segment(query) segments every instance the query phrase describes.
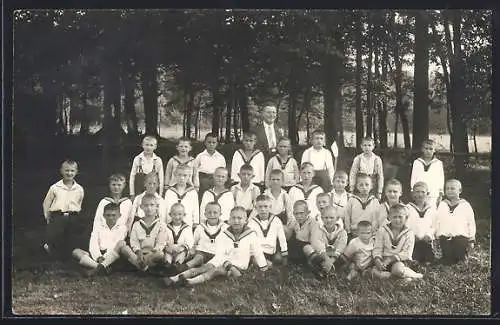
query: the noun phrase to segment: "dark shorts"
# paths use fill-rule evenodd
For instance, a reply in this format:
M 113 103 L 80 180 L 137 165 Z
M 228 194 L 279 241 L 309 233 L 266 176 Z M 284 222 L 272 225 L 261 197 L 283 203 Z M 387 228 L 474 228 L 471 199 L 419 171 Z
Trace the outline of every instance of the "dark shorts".
M 461 236 L 457 236 L 451 237 L 439 236 L 439 243 L 441 248 L 442 254 L 442 262 L 445 264 L 454 264 L 466 259 L 467 254 L 467 250 L 469 242 L 468 238 Z
M 77 239 L 80 237 L 82 230 L 79 224 L 80 219 L 78 212 L 67 212 L 55 211 L 50 213 L 50 221 L 46 226 L 46 242 L 55 252 L 58 255 L 62 258 L 70 257 L 74 247 L 81 247 Z
M 211 260 L 215 255 L 210 253 L 197 250 L 195 254 L 195 256 L 197 255 L 202 256 L 203 260 L 203 264 L 204 264 Z
M 330 178 L 327 170 L 315 170 L 315 175 L 313 178 L 313 182 L 321 187 L 326 192 L 327 192 L 331 191 L 332 187 L 331 180 Z
M 290 238 L 288 242 L 288 246 L 289 260 L 296 263 L 300 264 L 307 263 L 307 259 L 303 251 L 304 246 L 308 245 L 309 243 L 308 242 L 304 242 L 296 239 L 295 234 L 290 237 Z
M 434 259 L 434 255 L 431 242 L 427 242 L 423 240 L 421 240 L 415 239 L 415 243 L 413 253 L 413 259 L 419 262 L 432 262 Z

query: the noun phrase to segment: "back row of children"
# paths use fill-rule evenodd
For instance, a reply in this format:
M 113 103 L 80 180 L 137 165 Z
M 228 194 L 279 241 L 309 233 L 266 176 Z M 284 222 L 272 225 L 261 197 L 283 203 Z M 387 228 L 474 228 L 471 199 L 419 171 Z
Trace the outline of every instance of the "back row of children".
M 399 204 L 402 188 L 397 180 L 388 180 L 385 190 L 386 201 L 381 205 L 376 197 L 372 196 L 373 182 L 377 181 L 376 194 L 381 195 L 378 185 L 383 177 L 359 172 L 355 174 L 356 196 L 345 191 L 349 178 L 345 172 L 337 171 L 333 177 L 333 188 L 329 193 L 313 182 L 316 172 L 313 164 L 306 161 L 301 164 L 299 182 L 291 186 L 288 192 L 284 189 L 286 174 L 282 168 L 268 168 L 267 187 L 262 200 L 260 188 L 251 182 L 255 177 L 255 169 L 250 162 L 244 162 L 237 174 L 240 181 L 229 190 L 225 186 L 230 172 L 222 166 L 215 167 L 212 177 L 213 187 L 204 192 L 199 210 L 196 189 L 188 180 L 193 176 L 193 168 L 184 162 L 175 165 L 172 185 L 167 187 L 163 199 L 158 193 L 158 187 L 161 183 L 159 175 L 160 165 L 153 161 L 150 173 L 142 176 L 145 180 L 145 191 L 134 198 L 134 202 L 122 197 L 126 178 L 122 175 L 113 175 L 110 179 L 111 196 L 104 199 L 99 203 L 92 233 L 90 255 L 95 262 L 104 258 L 103 251 L 107 251 L 115 240 L 96 240 L 97 233 L 117 227 L 121 229 L 118 233 L 130 237 L 120 249 L 132 263 L 138 255 L 138 245 L 132 250 L 133 255 L 123 247 L 131 247 L 137 239 L 132 240 L 132 233 L 149 239 L 157 220 L 149 224 L 145 221 L 146 212 L 143 208 L 144 197 L 154 197 L 157 219 L 170 231 L 175 249 L 168 249 L 170 257 L 165 259 L 181 268 L 188 266 L 182 262 L 192 255 L 188 251 L 195 246 L 192 229 L 205 228 L 209 226 L 207 210 L 216 203 L 220 209 L 220 221 L 228 221 L 234 208 L 244 209 L 246 213 L 260 227 L 254 227 L 257 233 L 259 229 L 270 256 L 279 248 L 285 254 L 287 245 L 307 254 L 310 258 L 315 256 L 308 247 L 317 236 L 312 235 L 313 226 L 303 228 L 308 224 L 325 226 L 325 211 L 334 211 L 336 230 L 342 228 L 350 239 L 367 229 L 358 228 L 369 222 L 372 236 L 388 225 L 390 208 Z M 426 182 L 422 182 L 412 171 L 414 203 L 408 206 L 409 221 L 403 224 L 415 234 L 416 244 L 414 258 L 422 260 L 431 259 L 431 244 L 434 236 L 438 236 L 443 252 L 443 260 L 452 263 L 464 258 L 467 244 L 475 237 L 474 216 L 469 204 L 458 197 L 462 186 L 455 180 L 447 182 L 446 199 L 439 204 L 442 214 L 432 212 L 436 205 L 427 203 L 426 197 L 436 193 L 442 196 L 442 190 L 431 192 Z M 46 249 L 57 246 L 55 238 L 68 231 L 73 216 L 79 212 L 83 198 L 83 188 L 74 181 L 77 170 L 76 162 L 66 161 L 60 170 L 64 178 L 50 188 L 43 205 L 46 219 L 48 224 Z M 414 162 L 415 174 L 419 172 L 419 167 L 424 165 L 422 174 L 426 175 L 439 169 L 440 161 L 433 157 L 433 143 L 427 140 L 423 147 L 423 156 Z M 363 154 L 355 158 L 353 167 L 365 171 L 372 160 L 375 171 L 380 168 L 379 158 L 373 158 L 373 141 L 366 138 L 363 142 Z M 110 202 L 119 207 L 120 222 L 110 223 L 105 219 L 106 209 Z M 303 223 L 296 213 L 294 206 L 299 201 L 306 203 L 307 218 L 310 222 Z M 271 221 L 275 224 L 281 224 L 287 240 L 283 241 L 280 230 L 269 232 Z M 214 155 L 208 149 L 216 147 L 216 138 L 209 135 L 206 140 L 208 153 Z M 260 213 L 258 201 L 268 201 L 270 213 Z M 289 145 L 284 138 L 280 143 L 282 147 L 276 160 L 283 158 L 282 154 Z M 156 148 L 156 139 L 150 143 L 143 146 L 145 152 Z M 80 250 L 73 253 L 79 260 L 88 261 Z M 320 143 L 324 141 L 324 135 L 315 133 L 313 137 Z M 190 150 L 190 145 L 180 146 L 179 154 Z M 392 244 L 401 235 L 392 233 L 390 237 Z M 254 142 L 251 134 L 244 138 L 244 142 Z M 144 258 L 139 258 L 140 264 L 136 264 L 143 268 Z M 309 234 L 301 235 L 304 229 L 310 229 Z M 145 167 L 141 162 L 140 169 L 143 175 Z M 279 217 L 266 222 L 271 215 Z M 344 250 L 337 247 L 336 256 Z M 102 256 L 97 256 L 97 245 Z M 217 230 L 210 234 L 220 233 L 221 227 Z M 436 183 L 434 178 L 427 183 Z M 248 154 L 244 150 L 240 157 Z

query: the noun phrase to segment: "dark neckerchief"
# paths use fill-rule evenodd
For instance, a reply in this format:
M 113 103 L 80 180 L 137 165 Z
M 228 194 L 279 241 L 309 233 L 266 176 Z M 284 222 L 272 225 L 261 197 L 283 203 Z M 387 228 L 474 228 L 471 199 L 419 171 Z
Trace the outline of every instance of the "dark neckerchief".
M 211 243 L 214 243 L 217 236 L 219 235 L 222 230 L 222 222 L 220 222 L 217 226 L 217 231 L 212 234 L 208 231 L 208 227 L 209 227 L 208 223 L 202 224 L 203 226 L 204 231 L 207 236 L 210 239 Z
M 245 154 L 243 149 L 239 149 L 238 151 L 242 158 L 244 162 L 245 163 L 250 164 L 253 158 L 261 152 L 260 150 L 254 150 L 248 159 L 246 158 L 246 154 Z
M 282 158 L 278 155 L 276 155 L 276 158 L 278 162 L 279 163 L 282 170 L 283 170 L 287 167 L 286 166 L 292 157 L 293 156 L 288 156 L 286 160 L 286 161 L 283 162 L 281 159 Z
M 172 227 L 174 227 L 171 223 L 167 224 L 168 229 L 170 230 L 173 236 L 174 240 L 174 244 L 177 244 L 179 239 L 181 235 L 184 230 L 184 229 L 188 228 L 188 225 L 184 222 L 183 221 L 180 227 L 179 231 L 176 235 L 174 228 Z
M 221 192 L 218 194 L 217 194 L 212 190 L 214 189 L 211 189 L 206 191 L 209 192 L 213 195 L 214 199 L 214 200 L 217 204 L 219 200 L 225 193 L 231 192 L 230 190 L 226 189 Z
M 422 164 L 425 172 L 428 172 L 429 169 L 432 164 L 436 161 L 434 155 L 431 160 L 427 164 L 423 158 L 418 158 L 418 162 L 419 160 Z
M 456 204 L 452 205 L 450 201 L 448 199 L 444 199 L 443 202 L 445 202 L 447 205 L 449 209 L 449 212 L 452 213 L 453 213 L 456 208 L 461 202 L 461 200 L 459 200 Z
M 364 203 L 361 198 L 355 195 L 353 196 L 361 205 L 363 210 L 365 210 L 368 205 L 375 199 L 376 199 L 375 197 L 370 195 Z
M 239 235 L 240 236 L 235 236 L 232 230 L 231 226 L 227 228 L 223 233 L 230 238 L 233 242 L 233 246 L 234 248 L 238 248 L 239 246 L 239 242 L 244 238 L 249 235 L 254 231 L 247 226 L 245 226 L 243 230 Z
M 304 196 L 304 199 L 307 200 L 309 196 L 312 192 L 314 190 L 320 186 L 312 183 L 307 191 L 305 191 L 303 185 L 300 183 L 299 183 L 295 185 L 294 186 L 301 190 Z
M 158 222 L 159 221 L 159 217 L 156 217 L 149 226 L 142 220 L 144 219 L 139 219 L 138 221 L 141 226 L 144 230 L 146 234 L 147 237 L 150 237 L 150 234 Z
M 420 209 L 417 205 L 412 202 L 410 202 L 409 205 L 410 206 L 414 208 L 417 213 L 418 213 L 420 218 L 424 218 L 426 213 L 430 207 L 430 205 L 425 204 L 423 208 L 424 209 Z
M 190 186 L 191 185 L 186 186 L 185 190 L 183 194 L 180 194 L 175 187 L 175 183 L 174 185 L 168 187 L 168 189 L 169 189 L 175 193 L 177 197 L 177 201 L 179 204 L 190 191 L 195 190 L 194 187 Z
M 258 216 L 254 217 L 254 218 L 256 222 L 259 226 L 265 238 L 267 238 L 267 235 L 270 229 L 272 221 L 273 221 L 274 217 L 275 216 L 271 215 L 270 216 L 267 221 L 268 221 L 267 229 L 266 227 L 265 230 L 262 226 L 261 221 Z

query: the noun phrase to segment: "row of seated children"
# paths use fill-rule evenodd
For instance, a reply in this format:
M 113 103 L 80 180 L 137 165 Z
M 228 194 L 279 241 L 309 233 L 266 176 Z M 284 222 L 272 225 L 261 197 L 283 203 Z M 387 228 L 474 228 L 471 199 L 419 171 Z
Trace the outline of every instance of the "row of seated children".
M 145 210 L 143 206 L 143 211 L 151 216 L 152 221 L 148 223 L 148 219 L 133 223 L 136 229 L 130 233 L 130 249 L 127 250 L 127 246 L 122 242 L 120 246 L 114 246 L 114 242 L 113 238 L 120 238 L 126 231 L 116 229 L 127 229 L 127 227 L 123 227 L 127 222 L 116 222 L 116 224 L 111 223 L 104 217 L 96 220 L 106 221 L 106 223 L 101 222 L 97 222 L 98 226 L 95 223 L 93 232 L 91 236 L 91 245 L 90 254 L 85 254 L 80 250 L 75 250 L 74 254 L 83 264 L 88 266 L 92 265 L 96 267 L 90 270 L 97 272 L 106 268 L 106 264 L 111 262 L 117 258 L 117 251 L 126 256 L 128 260 L 142 269 L 147 268 L 147 260 L 157 261 L 160 255 L 164 256 L 165 262 L 189 267 L 194 265 L 182 264 L 190 254 L 190 250 L 194 245 L 194 239 L 189 241 L 191 231 L 186 231 L 182 232 L 185 236 L 186 240 L 181 240 L 176 244 L 175 237 L 179 237 L 180 231 L 184 229 L 191 229 L 188 225 L 183 224 L 182 220 L 185 215 L 185 210 L 183 205 L 179 203 L 174 204 L 170 210 L 172 221 L 166 228 L 170 230 L 170 236 L 164 236 L 168 242 L 170 237 L 174 243 L 171 249 L 160 250 L 156 249 L 151 250 L 157 255 L 139 254 L 137 243 L 146 238 L 150 238 L 151 234 L 158 222 L 158 234 L 165 223 L 158 216 L 159 200 L 158 195 L 154 193 L 147 193 L 143 196 L 153 198 L 154 203 L 150 208 L 147 203 Z M 461 189 L 459 181 L 453 180 L 447 181 L 446 191 L 447 199 L 443 201 L 440 207 L 445 216 L 447 213 L 453 217 L 438 218 L 436 223 L 436 228 L 441 230 L 435 232 L 439 237 L 441 245 L 443 248 L 443 258 L 447 257 L 451 262 L 455 262 L 461 259 L 465 256 L 465 249 L 471 238 L 473 239 L 475 234 L 473 214 L 472 210 L 467 202 L 459 197 Z M 291 242 L 287 245 L 296 248 L 291 250 L 296 252 L 302 249 L 306 252 L 309 243 L 314 243 L 313 239 L 320 236 L 313 235 L 311 230 L 305 237 L 301 236 L 301 231 L 305 229 L 312 229 L 315 227 L 303 227 L 308 222 L 302 222 L 301 216 L 304 215 L 308 216 L 309 223 L 313 225 L 315 224 L 322 225 L 314 218 L 310 217 L 309 205 L 306 201 L 298 200 L 305 204 L 303 212 L 294 208 L 293 216 L 295 221 L 288 224 L 290 230 L 285 236 Z M 287 241 L 283 241 L 283 236 L 278 234 L 282 232 L 278 230 L 271 233 L 276 234 L 276 239 L 270 240 L 265 238 L 264 229 L 270 229 L 266 227 L 263 228 L 259 221 L 262 214 L 266 215 L 270 218 L 271 214 L 262 212 L 269 209 L 271 204 L 266 203 L 272 200 L 266 196 L 262 196 L 256 201 L 262 203 L 257 205 L 258 217 L 256 222 L 259 227 L 252 227 L 256 233 L 261 228 L 262 241 L 268 243 L 262 245 L 263 251 L 266 251 L 266 244 L 270 260 L 276 260 L 275 247 L 279 246 L 281 250 L 281 255 L 286 255 Z M 326 198 L 326 195 L 319 195 L 317 199 L 317 204 L 322 213 L 321 221 L 326 224 L 324 214 L 332 213 L 336 214 L 335 223 L 337 233 L 342 233 L 339 230 L 343 224 L 339 210 L 328 204 L 322 206 L 321 202 L 321 198 Z M 113 198 L 118 208 L 117 211 L 121 214 L 120 210 L 121 204 L 117 204 L 118 202 L 122 203 L 127 201 L 119 197 L 125 186 L 125 182 L 123 178 L 113 178 L 110 183 L 110 188 Z M 78 188 L 78 184 L 73 179 L 77 169 L 75 162 L 65 162 L 61 169 L 63 176 L 63 181 L 72 181 L 72 184 L 65 184 L 71 188 Z M 386 190 L 386 197 L 391 198 L 398 197 L 398 195 L 392 196 L 390 192 L 401 192 L 400 184 L 395 183 L 391 186 L 389 181 Z M 369 186 L 362 186 L 364 179 L 367 183 L 371 183 L 371 178 L 366 176 L 364 177 L 358 177 L 359 181 L 358 190 L 361 194 L 369 191 Z M 457 223 L 457 217 L 452 214 L 455 212 L 460 205 L 460 212 L 459 216 L 468 216 L 465 221 Z M 416 184 L 414 191 L 415 193 L 419 192 L 418 187 L 424 187 L 419 191 L 424 193 L 419 196 L 426 198 L 425 184 Z M 117 237 L 109 236 L 101 229 L 105 229 L 119 234 Z M 283 227 L 281 220 L 278 223 L 279 218 L 272 218 L 275 224 L 281 225 L 284 231 L 288 227 Z M 361 230 L 356 227 L 356 232 L 349 228 L 345 229 L 351 234 L 357 232 L 358 236 Z M 309 254 L 311 263 L 317 260 L 314 254 Z M 137 240 L 131 238 L 135 232 L 137 237 L 143 239 Z M 325 264 L 321 268 L 329 268 L 331 261 Z M 300 249 L 297 249 L 296 242 L 303 243 L 307 243 L 304 245 L 299 245 Z M 144 259 L 141 255 L 156 256 L 155 258 L 149 257 Z M 99 232 L 102 238 L 112 238 L 109 240 L 99 239 Z M 220 207 L 217 203 L 217 210 L 222 214 Z M 199 226 L 202 227 L 208 225 L 208 221 Z M 416 198 L 415 206 L 421 203 Z M 89 258 L 93 259 L 95 263 L 89 263 Z M 105 261 L 106 252 L 108 252 L 108 259 Z M 68 202 L 70 206 L 76 202 Z M 361 221 L 370 223 L 367 219 Z M 162 238 L 159 243 L 161 249 Z M 341 250 L 337 249 L 337 256 Z M 462 234 L 464 235 L 457 235 L 457 231 Z M 49 222 L 49 226 L 55 224 Z M 427 237 L 423 236 L 424 242 Z M 357 224 L 362 226 L 362 222 Z M 111 231 L 115 227 L 115 232 Z M 373 234 L 373 229 L 369 232 Z M 99 250 L 95 249 L 98 245 Z M 144 244 L 148 247 L 151 245 Z M 273 245 L 274 242 L 278 245 Z M 409 256 L 413 255 L 410 252 Z M 132 251 L 135 255 L 131 254 Z M 98 262 L 103 262 L 104 264 Z

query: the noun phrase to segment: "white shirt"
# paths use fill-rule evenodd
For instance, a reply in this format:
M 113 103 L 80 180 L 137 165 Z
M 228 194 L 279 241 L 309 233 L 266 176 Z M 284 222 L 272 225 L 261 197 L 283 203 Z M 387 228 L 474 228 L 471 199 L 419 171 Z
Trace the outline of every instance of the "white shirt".
M 158 218 L 156 218 L 151 224 L 150 226 L 147 226 L 142 219 L 134 223 L 133 223 L 131 232 L 130 233 L 130 245 L 131 249 L 135 252 L 140 249 L 147 247 L 153 247 L 157 252 L 162 252 L 166 246 L 167 242 L 171 241 L 170 237 L 171 233 L 167 231 L 167 227 L 165 223 Z
M 219 203 L 221 207 L 221 215 L 220 219 L 223 221 L 229 220 L 230 213 L 231 209 L 235 206 L 234 197 L 233 193 L 229 190 L 225 190 L 218 194 L 214 193 L 213 188 L 204 192 L 202 198 L 200 206 L 200 223 L 204 223 L 206 221 L 205 214 L 205 208 L 208 203 L 214 201 Z
M 169 232 L 171 236 L 169 236 L 170 241 L 167 241 L 166 246 L 176 245 L 180 245 L 185 247 L 187 252 L 191 251 L 194 245 L 194 240 L 192 227 L 190 225 L 183 223 L 180 225 L 174 225 L 171 223 L 167 223 L 167 232 Z
M 331 182 L 334 175 L 334 166 L 333 162 L 332 153 L 328 149 L 322 148 L 317 151 L 314 147 L 310 147 L 304 151 L 302 156 L 301 163 L 307 162 L 311 163 L 314 167 L 315 171 L 323 170 L 327 170 Z
M 274 215 L 278 215 L 285 212 L 288 218 L 288 223 L 290 223 L 294 217 L 293 214 L 293 204 L 288 193 L 282 188 L 280 194 L 276 197 L 271 193 L 271 189 L 267 188 L 264 192 L 264 194 L 271 198 L 271 206 L 270 213 Z
M 432 240 L 434 237 L 435 229 L 433 229 L 435 222 L 436 213 L 436 209 L 435 205 L 426 205 L 422 210 L 413 203 L 411 202 L 407 204 L 408 212 L 408 218 L 406 224 L 410 230 L 412 230 L 415 235 L 416 239 L 422 240 L 425 235 L 428 235 Z
M 263 121 L 263 124 L 267 140 L 268 140 L 268 145 L 270 149 L 275 148 L 276 148 L 276 140 L 275 136 L 274 123 L 270 124 L 267 124 L 267 123 Z
M 310 185 L 307 191 L 305 191 L 303 185 L 299 183 L 291 187 L 289 191 L 289 196 L 292 203 L 292 208 L 294 203 L 299 200 L 304 200 L 307 202 L 310 213 L 313 217 L 319 213 L 316 203 L 316 198 L 318 194 L 323 193 L 323 189 L 319 186 L 315 184 Z
M 228 226 L 225 222 L 219 222 L 219 225 L 212 226 L 206 223 L 200 224 L 195 228 L 194 233 L 194 246 L 197 251 L 206 252 L 206 253 L 215 254 L 216 250 L 216 246 L 215 242 L 216 240 Z
M 267 262 L 263 253 L 260 239 L 254 230 L 247 227 L 239 236 L 235 236 L 228 227 L 216 240 L 216 255 L 208 262 L 216 267 L 223 266 L 224 262 L 228 261 L 233 265 L 242 270 L 247 270 L 251 257 L 253 256 L 258 266 L 262 269 L 267 269 Z
M 258 195 L 260 195 L 260 188 L 252 183 L 249 186 L 245 191 L 241 186 L 241 182 L 232 186 L 231 189 L 235 199 L 235 205 L 244 207 L 247 210 L 252 210 L 254 207 L 255 200 Z
M 129 219 L 132 209 L 133 202 L 129 198 L 125 197 L 120 199 L 117 203 L 119 204 L 121 217 L 117 221 L 117 223 L 121 223 L 125 225 L 131 224 L 132 220 Z M 107 204 L 116 202 L 110 197 L 104 197 L 99 203 L 96 209 L 96 212 L 94 217 L 93 226 L 95 227 L 97 223 L 106 222 L 103 216 L 104 212 L 104 208 Z
M 368 244 L 364 244 L 358 237 L 351 239 L 343 253 L 347 260 L 354 262 L 358 269 L 363 270 L 370 266 L 373 260 L 372 255 L 373 250 L 374 246 L 374 238 L 372 237 Z
M 213 155 L 210 155 L 207 150 L 205 150 L 198 154 L 195 159 L 195 164 L 197 167 L 198 172 L 209 174 L 213 174 L 216 168 L 221 167 L 226 167 L 226 162 L 224 156 L 216 150 Z
M 43 212 L 46 219 L 49 217 L 50 213 L 55 211 L 68 212 L 81 212 L 81 206 L 84 196 L 84 191 L 83 187 L 79 185 L 75 180 L 72 186 L 69 187 L 64 184 L 62 179 L 56 183 L 50 186 L 50 187 L 43 202 Z
M 443 164 L 441 160 L 434 158 L 427 165 L 422 158 L 417 158 L 413 163 L 412 168 L 410 185 L 412 189 L 415 183 L 421 181 L 426 183 L 428 187 L 430 197 L 439 197 L 439 192 L 443 192 L 444 184 L 445 181 Z
M 171 219 L 169 213 L 171 208 L 173 204 L 177 203 L 181 203 L 184 207 L 186 214 L 183 221 L 187 224 L 191 226 L 199 223 L 199 202 L 198 193 L 193 186 L 187 186 L 183 194 L 180 194 L 177 190 L 175 186 L 168 187 L 165 193 L 164 197 L 165 203 L 165 207 L 166 223 L 170 222 Z
M 282 170 L 283 174 L 283 186 L 292 186 L 296 184 L 299 180 L 299 170 L 297 162 L 293 157 L 294 156 L 289 156 L 286 160 L 282 161 L 279 155 L 275 155 L 269 159 L 269 161 L 266 170 L 265 180 L 266 186 L 269 186 L 270 178 L 271 171 L 274 169 L 278 169 Z
M 126 224 L 116 222 L 114 226 L 110 229 L 109 227 L 104 219 L 99 222 L 95 223 L 93 229 L 91 233 L 89 244 L 89 252 L 91 256 L 94 260 L 102 256 L 101 250 L 105 250 L 110 251 L 114 249 L 119 241 L 125 239 L 127 233 L 127 229 Z
M 261 220 L 257 217 L 259 216 L 251 217 L 248 223 L 248 227 L 252 229 L 257 233 L 260 238 L 261 245 L 264 253 L 272 255 L 276 253 L 276 245 L 278 240 L 280 245 L 282 255 L 287 255 L 287 243 L 283 225 L 281 221 L 277 216 L 271 215 L 268 220 Z
M 439 203 L 436 214 L 436 222 L 435 229 L 437 237 L 442 236 L 451 237 L 460 236 L 465 236 L 471 240 L 475 240 L 476 226 L 474 216 L 474 212 L 469 202 L 461 198 L 456 206 L 450 206 L 449 201 L 445 199 Z
M 162 159 L 154 153 L 153 153 L 152 157 L 146 157 L 142 151 L 140 154 L 134 157 L 130 174 L 129 181 L 129 190 L 131 194 L 137 194 L 134 191 L 134 185 L 135 175 L 142 169 L 142 173 L 148 174 L 154 170 L 158 174 L 159 182 L 159 189 L 162 190 L 164 183 L 164 175 Z
M 259 150 L 255 150 L 253 154 L 249 157 L 246 157 L 243 152 L 243 150 L 239 149 L 234 153 L 231 165 L 231 177 L 232 181 L 237 183 L 241 182 L 238 174 L 242 165 L 248 163 L 253 167 L 254 175 L 252 179 L 252 183 L 260 183 L 264 182 L 265 172 L 265 166 L 264 157 L 263 153 Z
M 129 218 L 129 229 L 131 229 L 134 218 L 137 217 L 141 219 L 145 216 L 144 212 L 140 206 L 142 199 L 146 193 L 147 192 L 143 192 L 135 197 L 133 203 L 130 217 Z M 155 196 L 158 200 L 159 206 L 158 210 L 158 214 L 162 222 L 166 223 L 166 208 L 164 199 L 157 193 L 155 191 Z

